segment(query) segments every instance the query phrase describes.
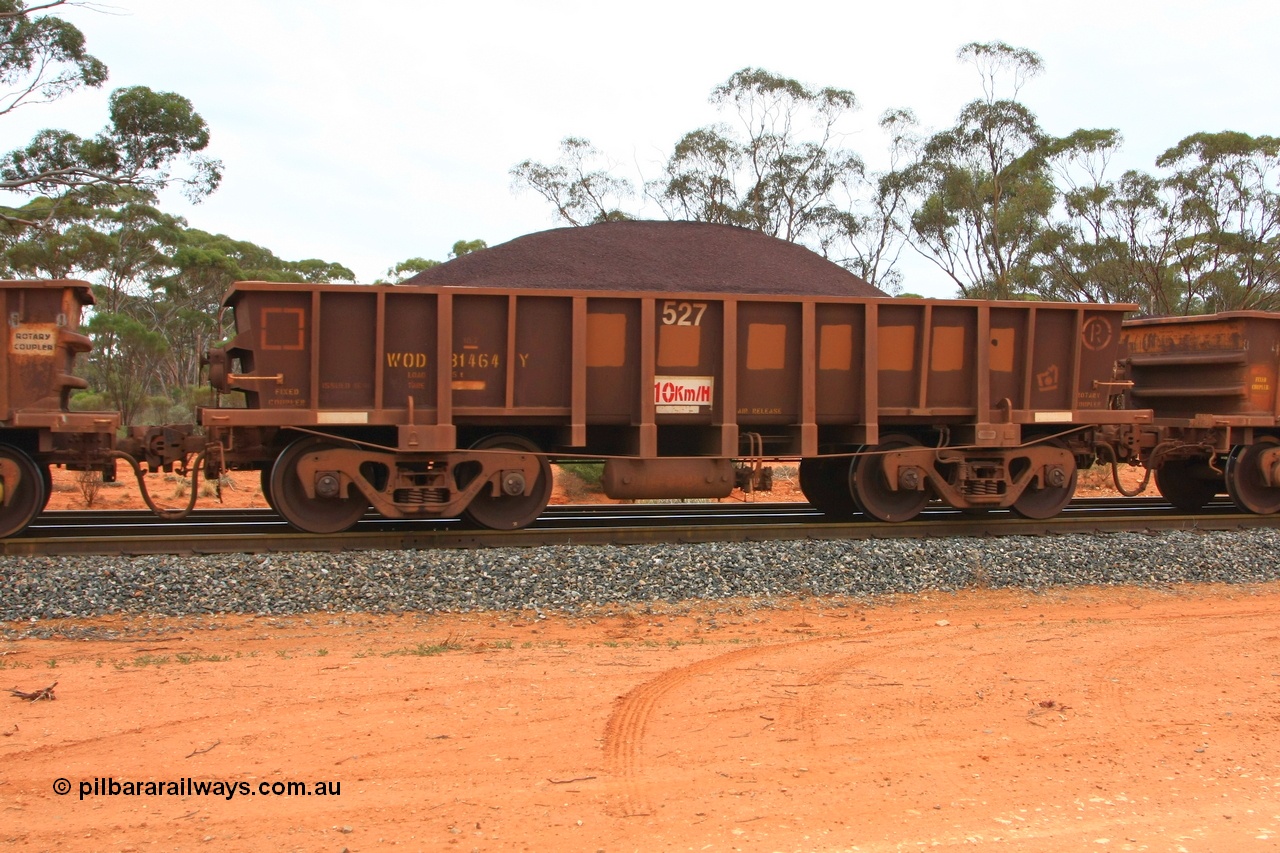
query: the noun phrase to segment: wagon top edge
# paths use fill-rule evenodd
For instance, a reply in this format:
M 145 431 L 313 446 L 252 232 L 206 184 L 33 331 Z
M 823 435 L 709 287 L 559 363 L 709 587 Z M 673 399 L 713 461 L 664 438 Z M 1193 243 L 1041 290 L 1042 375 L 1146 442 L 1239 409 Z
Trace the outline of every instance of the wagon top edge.
M 90 283 L 82 280 L 74 279 L 53 279 L 51 280 L 0 280 L 0 290 L 52 290 L 70 288 L 76 292 L 82 304 L 89 305 L 95 304 Z
M 604 299 L 703 300 L 730 302 L 769 302 L 876 305 L 989 306 L 1003 308 L 1029 308 L 1076 309 L 1127 312 L 1135 311 L 1140 307 L 1133 303 L 1091 303 L 1006 300 L 949 299 L 817 295 L 699 291 L 679 292 L 655 290 L 589 290 L 577 288 L 552 289 L 487 286 L 379 284 L 375 285 L 290 282 L 243 281 L 234 283 L 223 299 L 223 305 L 231 305 L 236 293 L 269 291 L 282 289 L 342 293 L 359 292 L 416 293 L 446 293 L 452 295 L 504 296 Z
M 1173 315 L 1154 317 L 1145 317 L 1129 319 L 1124 321 L 1125 327 L 1136 327 L 1170 325 L 1184 326 L 1188 324 L 1207 323 L 1246 319 L 1257 319 L 1275 321 L 1280 318 L 1280 314 L 1257 310 L 1241 310 L 1199 315 Z

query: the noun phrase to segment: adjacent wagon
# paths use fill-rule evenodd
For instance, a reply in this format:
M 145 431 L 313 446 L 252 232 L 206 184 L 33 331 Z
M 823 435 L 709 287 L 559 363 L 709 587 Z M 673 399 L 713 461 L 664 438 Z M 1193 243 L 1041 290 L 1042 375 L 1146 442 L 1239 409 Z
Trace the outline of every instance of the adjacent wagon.
M 1121 363 L 1134 387 L 1128 393 L 1132 406 L 1150 410 L 1155 417 L 1150 427 L 1142 431 L 1138 453 L 1155 475 L 1157 487 L 1173 504 L 1187 511 L 1198 511 L 1216 494 L 1226 491 L 1241 510 L 1262 514 L 1280 513 L 1280 398 L 1276 395 L 1280 354 L 1280 314 L 1244 311 L 1197 316 L 1136 319 L 1123 324 Z
M 45 507 L 50 491 L 49 465 L 100 469 L 110 475 L 103 452 L 113 447 L 121 421 L 118 412 L 70 412 L 68 399 L 74 390 L 87 387 L 87 382 L 74 374 L 74 359 L 91 348 L 90 339 L 80 332 L 81 312 L 94 302 L 88 283 L 72 280 L 0 281 L 0 294 L 7 330 L 0 356 L 0 539 L 23 529 Z

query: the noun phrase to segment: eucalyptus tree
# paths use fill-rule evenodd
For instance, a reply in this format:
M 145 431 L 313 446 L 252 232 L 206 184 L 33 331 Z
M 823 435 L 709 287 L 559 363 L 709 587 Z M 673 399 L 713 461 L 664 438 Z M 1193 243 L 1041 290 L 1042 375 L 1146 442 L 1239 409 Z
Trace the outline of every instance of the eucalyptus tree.
M 1054 162 L 1062 198 L 1051 225 L 1039 237 L 1036 262 L 1036 293 L 1044 299 L 1111 303 L 1133 302 L 1142 314 L 1157 315 L 1185 312 L 1187 292 L 1173 266 L 1174 248 L 1178 236 L 1171 220 L 1169 191 L 1161 180 L 1138 170 L 1127 171 L 1117 180 L 1106 179 L 1105 166 L 1121 141 L 1116 131 L 1082 130 L 1050 144 L 1060 155 Z
M 1040 293 L 1049 298 L 1136 302 L 1143 313 L 1155 315 L 1202 313 L 1208 311 L 1280 308 L 1280 145 L 1276 138 L 1228 132 L 1192 134 L 1162 154 L 1155 164 L 1165 172 L 1153 175 L 1133 170 L 1110 182 L 1091 172 L 1091 180 L 1065 188 L 1063 216 L 1040 237 Z M 1095 154 L 1109 149 L 1110 143 L 1101 131 L 1079 131 L 1073 138 L 1055 141 L 1058 148 L 1078 155 L 1087 150 L 1086 136 L 1096 143 Z
M 389 268 L 386 272 L 384 278 L 377 279 L 374 284 L 400 283 L 426 270 L 440 265 L 441 261 L 419 257 L 413 257 L 400 262 Z
M 488 242 L 482 239 L 474 239 L 472 240 L 457 240 L 452 246 L 449 255 L 451 259 L 474 253 L 488 248 Z
M 51 102 L 84 87 L 99 87 L 107 78 L 107 68 L 102 62 L 87 53 L 83 34 L 69 22 L 59 18 L 38 13 L 52 8 L 82 5 L 71 0 L 45 0 L 29 7 L 24 0 L 0 0 L 0 85 L 5 89 L 0 95 L 0 117 L 24 105 Z
M 605 221 L 631 218 L 617 206 L 623 199 L 634 195 L 634 189 L 628 180 L 612 175 L 615 165 L 607 161 L 603 154 L 586 139 L 570 136 L 560 142 L 560 156 L 556 162 L 549 164 L 527 159 L 511 168 L 512 188 L 517 191 L 530 190 L 541 196 L 555 208 L 557 218 L 574 227 Z
M 1186 308 L 1213 311 L 1247 309 L 1280 310 L 1280 138 L 1226 131 L 1217 133 L 1199 133 L 1188 136 L 1159 156 L 1156 165 L 1172 172 L 1164 181 L 1170 195 L 1169 220 L 1177 238 L 1173 241 L 1173 262 L 1186 291 Z
M 871 281 L 896 282 L 894 267 L 903 240 L 889 224 L 901 200 L 901 192 L 889 186 L 883 191 L 858 154 L 842 146 L 850 116 L 859 108 L 855 95 L 846 89 L 813 87 L 763 69 L 750 67 L 739 70 L 711 91 L 709 102 L 727 116 L 726 120 L 689 131 L 677 140 L 663 165 L 661 177 L 644 182 L 644 195 L 669 219 L 717 223 L 747 228 L 809 246 Z M 584 138 L 569 137 L 561 141 L 561 157 L 552 164 L 527 159 L 511 169 L 515 189 L 535 191 L 553 205 L 558 219 L 574 226 L 634 217 L 620 205 L 635 192 L 630 181 L 616 174 L 616 165 Z M 886 115 L 881 125 L 896 134 L 910 113 L 899 111 Z
M 194 201 L 211 194 L 221 179 L 221 163 L 202 154 L 210 140 L 208 127 L 189 100 L 175 93 L 157 92 L 140 85 L 114 90 L 107 99 L 108 123 L 96 134 L 87 138 L 63 129 L 42 129 L 25 145 L 0 156 L 0 194 L 7 204 L 0 206 L 0 242 L 7 244 L 30 238 L 32 230 L 68 230 L 71 243 L 89 234 L 83 226 L 95 209 L 120 205 L 119 189 L 134 190 L 134 197 L 154 201 L 157 191 L 176 184 Z M 89 5 L 68 0 L 45 0 L 31 4 L 23 0 L 0 0 L 0 118 L 28 105 L 45 104 L 82 89 L 102 87 L 108 76 L 107 65 L 87 52 L 84 34 L 70 22 L 49 12 L 62 7 Z
M 97 293 L 106 300 L 90 319 L 90 329 L 99 334 L 94 363 L 85 362 L 114 406 L 131 415 L 150 381 L 145 375 L 167 345 L 160 328 L 134 316 L 154 301 L 138 280 L 163 265 L 157 239 L 172 241 L 173 220 L 166 221 L 154 206 L 156 193 L 168 186 L 179 185 L 190 199 L 199 200 L 215 190 L 221 178 L 221 163 L 202 154 L 210 140 L 208 127 L 189 100 L 177 94 L 134 85 L 114 90 L 107 98 L 107 124 L 88 138 L 63 129 L 42 129 L 26 144 L 0 156 L 0 244 L 8 271 L 28 275 L 101 277 Z M 88 4 L 67 0 L 0 0 L 0 118 L 28 105 L 47 104 L 80 90 L 100 88 L 108 78 L 107 65 L 88 52 L 83 32 L 55 11 Z M 168 238 L 157 238 L 156 228 L 170 230 Z
M 112 408 L 119 409 L 128 424 L 140 412 L 148 396 L 162 392 L 160 366 L 170 347 L 166 330 L 154 320 L 163 313 L 146 282 L 169 270 L 172 252 L 181 239 L 186 221 L 158 210 L 145 192 L 130 189 L 116 191 L 127 200 L 121 205 L 99 210 L 96 219 L 104 239 L 99 242 L 101 256 L 88 259 L 97 271 L 96 306 L 88 326 L 95 343 L 89 358 L 90 386 L 106 394 Z
M 849 175 L 842 184 L 843 196 L 839 199 L 834 198 L 818 228 L 818 243 L 824 256 L 890 293 L 902 296 L 902 275 L 897 263 L 906 244 L 898 224 L 907 206 L 907 189 L 899 171 L 906 161 L 918 153 L 921 142 L 914 113 L 906 109 L 891 109 L 882 114 L 879 125 L 889 141 L 889 161 L 887 171 Z
M 939 267 L 966 297 L 1009 298 L 1027 293 L 1035 283 L 1030 267 L 1037 240 L 1055 203 L 1055 190 L 1045 159 L 1047 136 L 1034 113 L 1017 99 L 1024 83 L 1044 70 L 1039 54 L 1000 42 L 966 44 L 958 50 L 957 59 L 972 63 L 980 73 L 984 96 L 962 107 L 955 125 L 924 140 L 917 160 L 892 177 L 912 202 L 903 221 L 913 247 Z M 1006 97 L 998 97 L 1006 84 L 1012 88 Z
M 342 264 L 316 259 L 289 261 L 281 259 L 268 249 L 251 242 L 189 228 L 184 229 L 168 262 L 169 272 L 151 279 L 150 285 L 155 295 L 156 326 L 164 330 L 171 347 L 161 363 L 162 383 L 167 390 L 192 385 L 199 381 L 201 356 L 212 342 L 228 334 L 231 330 L 219 324 L 221 300 L 232 284 L 240 280 L 331 282 L 354 282 L 354 272 Z
M 407 280 L 426 270 L 441 265 L 440 261 L 418 257 L 412 257 L 389 268 L 385 274 L 386 278 L 377 279 L 376 284 L 399 283 Z M 455 241 L 449 253 L 449 258 L 453 259 L 488 248 L 487 242 L 481 239 Z
M 1130 205 L 1123 204 L 1115 183 L 1109 180 L 1105 171 L 1122 140 L 1115 130 L 1080 130 L 1062 139 L 1047 139 L 1043 147 L 1059 194 L 1052 222 L 1047 223 L 1036 242 L 1035 293 L 1048 300 L 1099 302 L 1137 301 L 1139 286 L 1132 274 L 1130 262 L 1134 248 L 1125 229 L 1125 215 L 1141 212 Z
M 847 117 L 859 108 L 852 91 L 830 87 L 814 88 L 763 69 L 750 67 L 737 71 L 711 92 L 710 103 L 723 110 L 730 109 L 736 116 L 736 124 L 714 124 L 686 133 L 676 144 L 665 166 L 663 177 L 648 184 L 645 191 L 672 218 L 740 225 L 792 242 L 817 241 L 819 232 L 833 221 L 836 193 L 863 181 L 865 168 L 861 156 L 838 145 Z

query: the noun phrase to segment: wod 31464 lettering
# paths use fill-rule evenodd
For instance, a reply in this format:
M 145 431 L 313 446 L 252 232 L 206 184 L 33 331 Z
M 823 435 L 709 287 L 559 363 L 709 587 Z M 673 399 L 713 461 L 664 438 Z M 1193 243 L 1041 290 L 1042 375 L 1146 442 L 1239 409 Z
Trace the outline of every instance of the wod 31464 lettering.
M 388 368 L 425 368 L 428 363 L 428 357 L 426 353 L 422 352 L 389 352 L 385 354 Z

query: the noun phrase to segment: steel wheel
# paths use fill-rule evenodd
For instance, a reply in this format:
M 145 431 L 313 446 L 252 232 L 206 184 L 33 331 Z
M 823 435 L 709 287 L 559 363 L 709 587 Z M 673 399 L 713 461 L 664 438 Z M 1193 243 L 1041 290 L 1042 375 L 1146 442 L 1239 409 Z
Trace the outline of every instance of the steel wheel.
M 1238 447 L 1231 453 L 1226 466 L 1226 485 L 1228 493 L 1238 508 L 1244 511 L 1264 515 L 1280 512 L 1280 487 L 1268 487 L 1263 479 L 1259 458 L 1263 452 L 1280 444 L 1280 440 L 1270 436 L 1264 436 L 1252 445 Z
M 271 484 L 273 468 L 265 467 L 260 470 L 260 483 L 261 491 L 265 500 L 270 508 L 278 513 L 274 498 L 272 495 Z
M 884 467 L 884 457 L 879 453 L 903 448 L 920 446 L 918 441 L 906 435 L 889 435 L 872 449 L 872 453 L 858 458 L 852 473 L 854 495 L 858 505 L 866 514 L 884 522 L 898 522 L 910 520 L 919 514 L 930 498 L 930 488 L 917 489 L 891 488 Z
M 48 498 L 44 471 L 24 452 L 14 447 L 0 446 L 0 472 L 8 472 L 8 476 L 0 476 L 3 489 L 3 501 L 0 505 L 0 538 L 6 538 L 22 531 L 42 511 Z
M 848 518 L 858 510 L 850 487 L 852 463 L 851 458 L 803 458 L 799 466 L 799 486 L 806 499 L 817 510 L 825 515 L 837 518 Z
M 1154 472 L 1154 478 L 1157 489 L 1162 496 L 1177 508 L 1185 512 L 1198 512 L 1218 493 L 1223 489 L 1224 485 L 1220 477 L 1209 477 L 1199 476 L 1200 472 L 1211 471 L 1203 459 L 1179 459 L 1166 462 Z
M 316 437 L 305 437 L 290 444 L 278 458 L 271 470 L 268 496 L 275 509 L 289 524 L 305 532 L 327 534 L 342 532 L 353 526 L 364 514 L 368 506 L 366 498 L 354 486 L 350 486 L 348 497 L 307 497 L 297 471 L 298 464 L 306 455 L 340 446 L 336 442 Z
M 1039 489 L 1033 484 L 1023 491 L 1011 507 L 1013 512 L 1025 518 L 1038 520 L 1050 518 L 1061 512 L 1073 498 L 1078 476 L 1078 470 L 1072 458 L 1069 465 L 1069 474 L 1064 475 L 1063 482 L 1055 484 L 1042 482 Z M 1063 445 L 1055 441 L 1049 442 L 1047 446 L 1064 449 Z
M 503 493 L 495 497 L 489 487 L 484 487 L 472 500 L 463 514 L 464 519 L 486 528 L 500 530 L 512 530 L 526 527 L 539 517 L 549 502 L 553 488 L 553 475 L 547 458 L 539 456 L 538 460 L 539 474 L 529 493 L 512 495 Z M 506 450 L 524 453 L 538 453 L 537 446 L 521 437 L 510 435 L 494 435 L 477 442 L 472 448 L 476 450 Z
M 53 491 L 53 480 L 50 466 L 47 464 L 41 465 L 42 473 L 42 478 L 44 486 L 44 494 L 41 506 L 41 512 L 46 508 Z

